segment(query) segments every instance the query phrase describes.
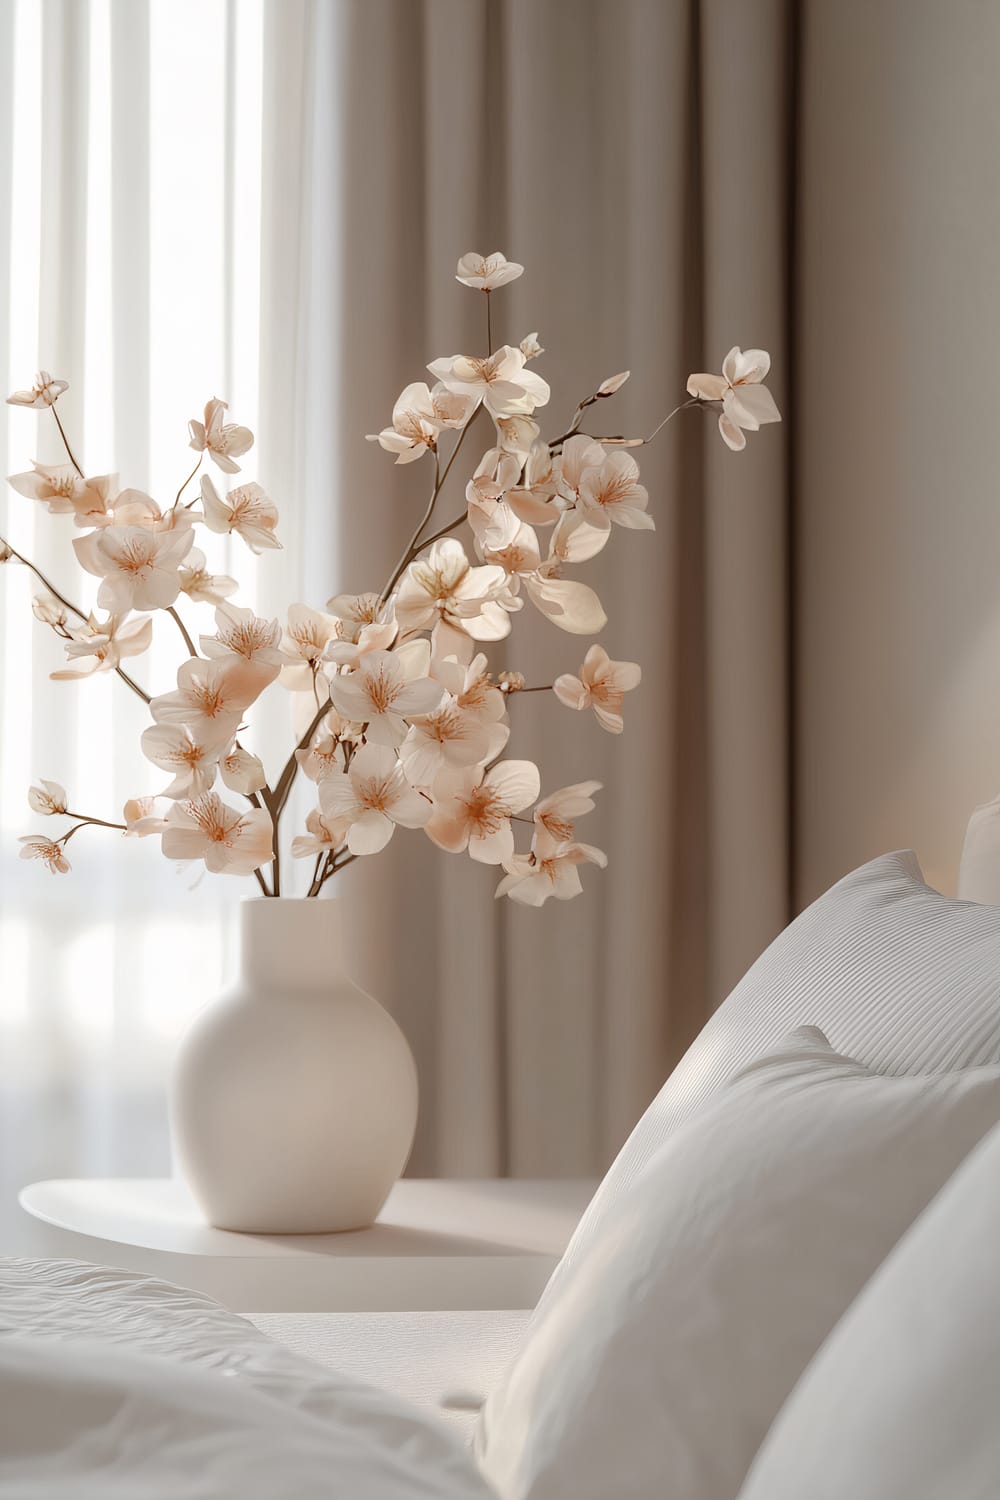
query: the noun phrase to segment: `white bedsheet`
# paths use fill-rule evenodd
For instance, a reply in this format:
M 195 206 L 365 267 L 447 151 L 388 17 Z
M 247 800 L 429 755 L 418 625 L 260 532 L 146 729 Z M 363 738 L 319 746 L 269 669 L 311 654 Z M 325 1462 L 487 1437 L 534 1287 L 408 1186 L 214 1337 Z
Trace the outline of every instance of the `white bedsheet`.
M 0 1500 L 177 1500 L 284 1500 L 489 1500 L 490 1492 L 461 1443 L 439 1422 L 385 1390 L 360 1383 L 353 1375 L 306 1360 L 206 1297 L 151 1278 L 78 1262 L 0 1260 Z
M 302 1356 L 380 1388 L 435 1413 L 464 1437 L 471 1436 L 480 1403 L 497 1384 L 522 1344 L 531 1314 L 527 1311 L 403 1312 L 251 1315 L 251 1321 L 267 1335 Z

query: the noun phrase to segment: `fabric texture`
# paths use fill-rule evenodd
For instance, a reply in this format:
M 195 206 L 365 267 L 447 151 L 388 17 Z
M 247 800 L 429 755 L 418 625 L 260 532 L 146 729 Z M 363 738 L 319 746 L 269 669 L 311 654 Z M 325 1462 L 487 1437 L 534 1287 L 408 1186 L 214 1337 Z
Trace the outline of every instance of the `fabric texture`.
M 1000 1130 L 993 1130 L 906 1234 L 823 1346 L 783 1409 L 751 1471 L 739 1500 L 893 1500 L 948 1496 L 950 1500 L 994 1500 L 1000 1474 L 1000 1430 L 995 1406 L 1000 1383 L 1000 1286 L 996 1273 L 1000 1223 Z
M 464 1437 L 470 1436 L 483 1401 L 516 1357 L 526 1334 L 531 1312 L 525 1311 L 473 1311 L 250 1315 L 250 1321 L 270 1338 L 317 1363 L 401 1397 L 434 1414 Z
M 100 1500 L 115 1494 L 173 1500 L 180 1492 L 225 1500 L 270 1500 L 275 1494 L 294 1494 L 298 1500 L 487 1500 L 488 1492 L 461 1445 L 436 1421 L 401 1399 L 296 1355 L 202 1294 L 148 1277 L 80 1262 L 0 1259 L 0 1497 L 18 1500 L 27 1494 Z
M 768 1428 L 816 1350 L 886 1255 L 970 1150 L 1000 1119 L 1000 1067 L 921 1077 L 885 1077 L 834 1051 L 819 1029 L 804 1026 L 771 1053 L 750 1064 L 668 1139 L 629 1186 L 563 1278 L 546 1294 L 519 1358 L 485 1406 L 476 1438 L 480 1463 L 505 1500 L 663 1500 L 734 1500 Z
M 840 880 L 792 923 L 760 957 L 712 1017 L 640 1121 L 600 1185 L 541 1300 L 542 1307 L 574 1261 L 615 1212 L 623 1191 L 671 1133 L 739 1068 L 774 1045 L 792 1025 L 818 1024 L 836 1048 L 879 1072 L 911 1075 L 1000 1062 L 1000 911 L 945 897 L 926 885 L 912 850 L 879 857 Z
M 958 883 L 958 896 L 962 899 L 1000 907 L 1000 797 L 975 808 L 968 823 L 962 849 Z

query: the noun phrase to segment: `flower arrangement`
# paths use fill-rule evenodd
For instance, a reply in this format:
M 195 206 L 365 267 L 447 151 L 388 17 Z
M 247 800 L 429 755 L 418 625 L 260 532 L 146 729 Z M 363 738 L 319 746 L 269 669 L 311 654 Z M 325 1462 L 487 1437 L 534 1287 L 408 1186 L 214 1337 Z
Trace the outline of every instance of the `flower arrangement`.
M 611 377 L 580 402 L 566 430 L 546 440 L 537 419 L 551 392 L 532 365 L 544 352 L 535 334 L 494 348 L 492 295 L 524 271 L 501 255 L 467 254 L 458 263 L 457 280 L 485 297 L 487 353 L 437 358 L 427 366 L 435 381 L 408 384 L 375 441 L 402 465 L 426 459 L 434 472 L 426 509 L 381 591 L 333 596 L 324 611 L 293 603 L 283 625 L 230 602 L 238 583 L 210 571 L 196 531 L 238 535 L 254 553 L 279 547 L 276 508 L 258 484 L 240 482 L 222 495 L 203 465 L 234 476 L 254 440 L 248 428 L 227 421 L 227 403 L 213 398 L 188 429 L 197 462 L 167 509 L 108 474 L 88 478 L 71 449 L 56 405 L 67 384 L 42 371 L 32 389 L 13 393 L 9 404 L 52 412 L 68 462 L 13 475 L 10 485 L 82 531 L 72 543 L 80 568 L 97 578 L 96 609 L 74 605 L 23 555 L 0 537 L 0 561 L 28 567 L 41 585 L 33 612 L 64 644 L 67 664 L 51 676 L 67 681 L 111 671 L 148 706 L 152 722 L 140 737 L 143 754 L 171 778 L 159 796 L 128 800 L 120 821 L 72 811 L 64 788 L 45 779 L 28 794 L 33 811 L 70 820 L 67 832 L 23 838 L 21 854 L 60 874 L 68 872 L 67 844 L 84 827 L 119 829 L 128 837 L 158 836 L 166 858 L 202 862 L 210 872 L 254 876 L 265 897 L 287 892 L 279 832 L 293 782 L 300 773 L 316 785 L 317 804 L 288 852 L 312 865 L 304 894 L 313 898 L 351 861 L 382 851 L 399 827 L 422 830 L 440 848 L 504 870 L 496 893 L 532 907 L 579 894 L 581 864 L 606 865 L 604 852 L 577 839 L 576 822 L 594 807 L 595 780 L 561 788 L 542 798 L 537 765 L 507 756 L 513 698 L 549 691 L 570 711 L 591 710 L 604 731 L 621 733 L 624 696 L 640 684 L 640 667 L 592 644 L 580 664 L 548 685 L 528 685 L 519 671 L 491 672 L 484 648 L 509 636 L 514 618 L 528 603 L 570 636 L 594 636 L 607 622 L 595 590 L 568 574 L 603 550 L 615 530 L 654 530 L 633 450 L 649 442 L 683 409 L 717 409 L 722 439 L 736 451 L 760 425 L 781 419 L 764 381 L 771 363 L 765 351 L 731 349 L 719 375 L 691 375 L 687 397 L 647 437 L 599 436 L 583 430 L 585 419 L 623 387 L 629 371 Z M 307 726 L 276 777 L 244 742 L 246 710 L 272 685 L 305 697 Z M 134 678 L 132 662 L 151 646 L 155 620 L 167 616 L 185 648 L 174 688 L 154 696 Z M 481 413 L 488 419 L 490 445 L 475 464 L 460 515 L 436 525 L 438 505 L 461 450 Z M 192 634 L 177 605 L 214 607 L 214 633 Z M 514 823 L 530 829 L 530 846 L 518 853 Z M 200 473 L 200 500 L 183 498 Z M 468 526 L 473 557 L 456 532 Z

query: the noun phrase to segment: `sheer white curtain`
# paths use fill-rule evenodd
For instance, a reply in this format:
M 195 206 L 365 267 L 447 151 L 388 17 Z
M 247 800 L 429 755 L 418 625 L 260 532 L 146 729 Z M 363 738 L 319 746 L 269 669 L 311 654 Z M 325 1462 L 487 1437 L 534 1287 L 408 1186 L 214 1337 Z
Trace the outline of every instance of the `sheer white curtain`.
M 28 383 L 39 365 L 71 382 L 59 410 L 88 474 L 119 470 L 121 480 L 169 501 L 191 466 L 185 424 L 210 395 L 223 395 L 251 428 L 258 421 L 263 61 L 263 9 L 258 0 L 0 0 L 0 365 L 8 390 Z M 17 836 L 47 827 L 25 804 L 28 784 L 45 775 L 68 788 L 72 807 L 115 820 L 125 797 L 155 790 L 160 777 L 139 755 L 137 737 L 148 718 L 115 677 L 68 685 L 47 680 L 63 654 L 56 638 L 31 618 L 37 581 L 13 563 L 0 570 L 0 1173 L 4 1186 L 42 1172 L 147 1173 L 166 1169 L 168 1159 L 162 1086 L 173 1038 L 223 977 L 228 912 L 239 889 L 212 879 L 179 878 L 154 847 L 107 833 L 80 833 L 69 847 L 74 874 L 60 878 L 18 860 Z M 91 598 L 71 560 L 72 525 L 3 486 L 0 531 L 73 599 Z M 51 417 L 0 407 L 0 461 L 5 475 L 64 458 Z M 136 676 L 155 691 L 168 687 L 180 644 L 164 616 L 152 654 L 137 664 Z M 246 548 L 221 544 L 214 560 L 238 576 L 248 603 L 257 595 L 256 565 Z M 298 554 L 293 534 L 277 571 L 294 580 Z

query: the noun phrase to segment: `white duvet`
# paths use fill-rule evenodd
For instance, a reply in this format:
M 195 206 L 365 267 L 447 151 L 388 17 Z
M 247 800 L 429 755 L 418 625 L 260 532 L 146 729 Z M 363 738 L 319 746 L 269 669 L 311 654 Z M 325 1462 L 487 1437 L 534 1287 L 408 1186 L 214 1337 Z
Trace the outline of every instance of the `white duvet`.
M 491 1492 L 460 1445 L 442 1427 L 403 1401 L 300 1359 L 206 1297 L 149 1278 L 80 1263 L 0 1260 L 0 1500 L 209 1500 L 490 1500 Z

